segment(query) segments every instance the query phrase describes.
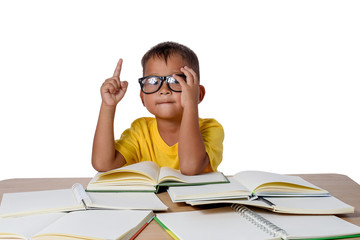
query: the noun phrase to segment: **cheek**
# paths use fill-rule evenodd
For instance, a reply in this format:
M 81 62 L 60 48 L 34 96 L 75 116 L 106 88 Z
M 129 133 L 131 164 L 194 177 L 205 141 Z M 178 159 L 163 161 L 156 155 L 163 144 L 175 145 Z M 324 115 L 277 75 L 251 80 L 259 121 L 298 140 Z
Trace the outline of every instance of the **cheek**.
M 143 105 L 145 105 L 144 102 L 144 96 L 142 95 L 144 95 L 142 91 L 140 91 L 140 98 Z
M 151 107 L 154 103 L 154 97 L 153 99 L 152 95 L 148 95 L 144 94 L 142 98 L 143 105 L 146 107 Z
M 182 102 L 181 101 L 182 97 L 181 99 L 182 94 L 181 93 L 177 93 L 176 92 L 175 97 L 178 102 Z

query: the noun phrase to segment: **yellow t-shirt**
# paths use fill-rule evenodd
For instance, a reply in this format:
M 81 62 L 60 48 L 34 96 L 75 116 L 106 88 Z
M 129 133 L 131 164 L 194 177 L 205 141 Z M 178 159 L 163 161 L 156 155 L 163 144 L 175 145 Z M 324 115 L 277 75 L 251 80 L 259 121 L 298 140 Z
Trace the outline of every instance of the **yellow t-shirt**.
M 158 130 L 156 119 L 148 117 L 136 119 L 132 124 L 130 128 L 124 131 L 119 140 L 115 140 L 115 149 L 123 155 L 126 161 L 126 165 L 144 161 L 151 161 L 155 162 L 161 167 L 165 166 L 176 169 L 179 169 L 178 147 L 178 143 L 172 146 L 168 146 L 161 137 Z M 206 150 L 210 160 L 210 165 L 205 170 L 205 172 L 216 171 L 218 166 L 222 160 L 224 133 L 223 127 L 214 119 L 199 119 L 200 130 Z

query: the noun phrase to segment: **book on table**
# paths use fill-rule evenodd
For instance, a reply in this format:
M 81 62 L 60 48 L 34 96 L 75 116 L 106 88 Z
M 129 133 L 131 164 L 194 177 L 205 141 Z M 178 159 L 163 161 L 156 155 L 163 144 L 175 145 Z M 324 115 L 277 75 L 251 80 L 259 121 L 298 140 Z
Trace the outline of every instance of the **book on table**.
M 287 240 L 294 239 L 333 239 L 353 237 L 360 237 L 360 227 L 350 223 L 340 218 L 333 215 L 322 215 L 318 216 L 312 215 L 293 215 L 272 213 L 259 209 L 250 209 L 241 205 L 234 204 L 232 207 L 226 207 L 216 208 L 198 211 L 192 211 L 168 213 L 158 213 L 154 219 L 177 239 L 220 239 L 259 240 L 270 239 L 274 240 L 281 239 Z
M 168 190 L 169 195 L 173 202 L 185 202 L 193 206 L 198 205 L 225 203 L 235 203 L 259 207 L 276 212 L 298 214 L 342 214 L 355 212 L 353 207 L 332 196 L 326 191 L 315 186 L 298 177 L 295 178 L 286 176 L 281 180 L 282 175 L 265 173 L 267 176 L 274 175 L 273 180 L 260 181 L 256 186 L 263 184 L 271 184 L 274 180 L 276 186 L 283 185 L 287 186 L 285 191 L 284 187 L 280 188 L 273 188 L 264 193 L 252 190 L 244 186 L 241 181 L 236 179 L 236 175 L 228 178 L 230 182 L 228 184 L 196 186 L 188 187 L 188 186 L 172 188 L 171 186 Z M 300 190 L 306 186 L 306 191 L 301 193 Z M 311 192 L 308 191 L 307 187 L 311 187 Z M 257 176 L 263 172 L 257 172 Z M 291 183 L 290 187 L 286 185 Z M 262 179 L 258 177 L 256 180 Z
M 145 161 L 105 172 L 100 172 L 95 175 L 87 186 L 87 191 L 146 191 L 157 192 L 159 187 L 164 186 L 197 185 L 221 183 L 227 183 L 228 179 L 220 172 L 213 172 L 190 176 L 184 175 L 178 170 L 167 167 L 159 167 L 155 162 Z
M 203 200 L 186 201 L 186 203 L 193 206 L 224 203 L 222 204 L 239 204 L 256 207 L 262 208 L 270 211 L 279 213 L 296 214 L 347 214 L 354 213 L 355 210 L 353 206 L 347 204 L 333 196 L 324 196 L 320 197 L 259 197 L 255 199 L 225 199 Z
M 67 213 L 50 213 L 11 218 L 0 219 L 0 239 L 25 239 L 40 240 L 57 239 L 76 240 L 91 239 L 95 240 L 106 239 L 132 239 L 137 236 L 146 225 L 153 219 L 154 215 L 151 210 L 93 210 L 89 211 L 78 211 Z
M 243 185 L 250 191 L 252 195 L 261 196 L 322 196 L 330 195 L 328 191 L 320 188 L 298 176 L 294 176 L 284 175 L 275 173 L 260 171 L 243 171 L 235 174 L 234 176 L 235 180 L 239 182 Z
M 298 176 L 291 176 L 279 174 L 260 171 L 244 171 L 238 173 L 231 177 L 228 177 L 229 183 L 220 185 L 222 186 L 211 185 L 188 187 L 169 188 L 168 191 L 173 200 L 174 201 L 199 200 L 224 199 L 227 198 L 241 198 L 265 196 L 267 197 L 271 196 L 275 197 L 284 196 L 288 197 L 291 196 L 295 197 L 304 196 L 310 197 L 311 196 L 330 196 L 329 192 L 314 185 Z
M 28 192 L 10 193 L 5 193 L 3 196 L 0 207 L 0 217 L 10 217 L 52 212 L 69 211 L 92 209 L 136 209 L 143 210 L 147 209 L 154 210 L 167 210 L 167 206 L 153 193 L 141 192 L 130 192 L 106 193 L 86 192 L 81 184 L 77 183 L 70 189 L 49 190 Z

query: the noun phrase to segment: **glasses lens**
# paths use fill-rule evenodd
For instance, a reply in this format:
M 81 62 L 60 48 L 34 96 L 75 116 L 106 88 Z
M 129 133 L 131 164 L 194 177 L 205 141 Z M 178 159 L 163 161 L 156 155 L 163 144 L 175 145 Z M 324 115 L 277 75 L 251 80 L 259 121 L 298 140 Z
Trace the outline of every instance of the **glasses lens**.
M 171 76 L 170 75 L 167 79 L 167 81 L 169 88 L 173 91 L 181 92 L 180 91 L 182 90 L 181 87 L 180 83 L 174 78 Z
M 161 82 L 161 80 L 156 77 L 152 76 L 150 76 L 148 77 L 143 79 L 142 82 L 142 90 L 146 93 L 151 93 L 157 91 Z

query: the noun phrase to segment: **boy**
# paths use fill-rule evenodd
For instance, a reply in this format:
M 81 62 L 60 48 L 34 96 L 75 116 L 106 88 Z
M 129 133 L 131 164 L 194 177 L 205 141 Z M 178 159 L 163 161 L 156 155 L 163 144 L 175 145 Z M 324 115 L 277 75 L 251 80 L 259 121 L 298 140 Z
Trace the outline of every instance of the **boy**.
M 119 140 L 114 141 L 114 134 L 113 125 L 116 106 L 124 96 L 128 86 L 128 82 L 119 80 L 123 61 L 120 58 L 112 78 L 106 79 L 101 88 L 102 102 L 97 126 L 94 138 L 92 158 L 92 164 L 95 170 L 103 172 L 141 161 L 154 161 L 160 165 L 178 169 L 184 174 L 193 175 L 216 170 L 222 159 L 222 145 L 224 134 L 222 126 L 215 119 L 200 119 L 198 115 L 198 105 L 203 99 L 205 95 L 205 87 L 199 84 L 199 64 L 196 54 L 189 48 L 175 42 L 164 42 L 155 46 L 146 53 L 142 59 L 143 77 L 139 79 L 140 87 L 140 97 L 143 104 L 155 118 L 140 118 L 134 121 L 129 129 L 123 132 Z

